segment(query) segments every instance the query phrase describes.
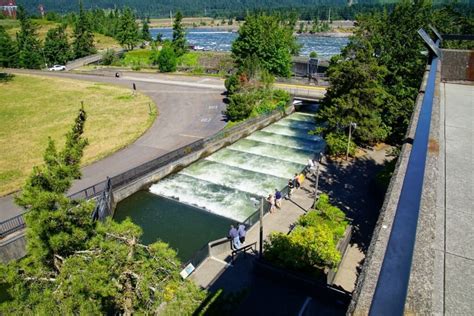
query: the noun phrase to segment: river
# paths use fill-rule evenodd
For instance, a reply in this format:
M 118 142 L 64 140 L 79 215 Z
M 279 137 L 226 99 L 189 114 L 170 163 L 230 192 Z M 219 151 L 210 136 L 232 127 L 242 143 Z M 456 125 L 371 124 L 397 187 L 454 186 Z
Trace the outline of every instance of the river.
M 230 51 L 232 43 L 237 37 L 238 33 L 219 29 L 207 28 L 196 28 L 194 29 L 187 29 L 186 34 L 187 40 L 190 45 L 199 46 L 205 50 L 214 51 Z M 308 56 L 311 51 L 316 51 L 321 59 L 328 59 L 334 55 L 338 54 L 341 50 L 348 42 L 348 37 L 326 37 L 314 35 L 297 35 L 297 41 L 302 45 L 300 55 L 304 56 Z M 154 39 L 159 32 L 163 35 L 163 39 L 172 39 L 172 28 L 153 28 L 149 30 Z

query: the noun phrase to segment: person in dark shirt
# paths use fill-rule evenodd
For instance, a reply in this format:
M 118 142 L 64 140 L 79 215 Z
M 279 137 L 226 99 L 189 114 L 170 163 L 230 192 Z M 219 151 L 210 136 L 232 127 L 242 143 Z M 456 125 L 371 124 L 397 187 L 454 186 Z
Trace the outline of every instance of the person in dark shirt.
M 290 199 L 294 189 L 294 181 L 293 179 L 289 179 L 288 184 L 288 193 L 287 198 Z
M 282 193 L 279 190 L 275 189 L 275 203 L 277 208 L 281 208 L 282 197 Z

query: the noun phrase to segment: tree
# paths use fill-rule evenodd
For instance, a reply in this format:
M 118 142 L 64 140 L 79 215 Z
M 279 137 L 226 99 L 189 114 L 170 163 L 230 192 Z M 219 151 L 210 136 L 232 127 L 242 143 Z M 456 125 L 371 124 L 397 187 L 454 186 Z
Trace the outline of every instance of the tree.
M 16 35 L 17 39 L 18 53 L 18 65 L 20 68 L 39 69 L 44 63 L 44 59 L 42 55 L 41 45 L 37 34 L 36 27 L 32 23 L 25 10 L 20 6 L 17 13 L 17 16 L 20 22 L 20 31 Z
M 20 194 L 16 199 L 17 204 L 29 210 L 26 216 L 26 223 L 28 227 L 27 234 L 28 243 L 27 247 L 29 255 L 33 262 L 42 263 L 46 265 L 53 266 L 55 255 L 65 256 L 69 254 L 83 243 L 91 235 L 92 223 L 90 219 L 91 205 L 87 203 L 81 207 L 76 207 L 74 202 L 65 197 L 66 192 L 71 187 L 72 180 L 80 178 L 80 161 L 82 157 L 84 148 L 88 141 L 82 138 L 86 116 L 85 110 L 81 109 L 72 128 L 66 135 L 66 142 L 63 150 L 58 151 L 53 140 L 49 139 L 48 145 L 44 155 L 44 166 L 33 167 L 33 172 L 27 180 Z
M 317 112 L 317 117 L 320 122 L 326 122 L 326 127 L 319 129 L 328 132 L 345 133 L 351 122 L 357 123 L 357 128 L 353 134 L 355 140 L 365 144 L 372 144 L 386 139 L 390 130 L 383 122 L 382 115 L 387 104 L 392 101 L 392 97 L 382 85 L 388 70 L 383 66 L 379 66 L 368 43 L 356 52 L 356 58 L 345 60 L 338 58 L 333 58 L 327 73 L 331 84 L 322 103 L 321 109 Z
M 129 50 L 133 50 L 133 49 L 140 40 L 140 35 L 138 30 L 138 26 L 135 20 L 135 16 L 130 8 L 125 8 L 121 17 L 119 23 L 117 31 L 117 39 L 121 45 Z
M 153 64 L 158 65 L 160 72 L 172 72 L 176 71 L 177 61 L 177 57 L 174 50 L 172 46 L 169 42 L 166 42 L 163 46 L 161 50 L 158 54 L 154 54 L 153 60 Z
M 70 48 L 65 30 L 67 25 L 61 25 L 55 28 L 48 30 L 45 41 L 44 48 L 44 54 L 46 61 L 49 65 L 59 64 L 64 65 L 70 58 L 71 53 Z
M 82 0 L 80 0 L 79 5 L 79 14 L 75 22 L 74 29 L 74 38 L 72 46 L 74 58 L 79 58 L 87 56 L 92 54 L 96 52 L 94 44 L 94 38 L 86 12 L 84 10 Z
M 17 53 L 16 46 L 14 42 L 5 30 L 3 26 L 0 25 L 0 67 L 14 67 L 16 62 L 15 56 Z
M 298 46 L 291 27 L 284 23 L 279 17 L 262 14 L 253 14 L 246 17 L 245 22 L 239 30 L 239 35 L 232 45 L 232 55 L 237 66 L 242 67 L 247 59 L 252 56 L 256 56 L 262 68 L 268 70 L 272 75 L 286 77 L 290 75 L 291 71 L 291 55 L 297 51 Z
M 175 17 L 173 25 L 173 30 L 172 45 L 176 54 L 177 57 L 181 56 L 185 53 L 187 52 L 187 45 L 185 35 L 185 29 L 183 25 L 182 24 L 182 19 L 183 17 L 180 11 L 176 11 Z
M 149 28 L 149 24 L 147 20 L 148 19 L 145 19 L 142 25 L 141 38 L 145 41 L 151 42 L 152 41 L 152 37 Z

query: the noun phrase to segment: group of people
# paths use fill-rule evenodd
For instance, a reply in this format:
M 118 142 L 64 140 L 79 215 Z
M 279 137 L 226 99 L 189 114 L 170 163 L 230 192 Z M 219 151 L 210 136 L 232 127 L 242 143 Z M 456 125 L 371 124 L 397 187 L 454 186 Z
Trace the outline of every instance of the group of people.
M 237 229 L 234 225 L 229 226 L 232 228 L 230 228 L 228 236 L 231 240 L 231 244 L 233 249 L 236 250 L 240 249 L 245 242 L 246 232 L 246 228 L 244 224 L 239 224 Z
M 305 179 L 305 174 L 310 174 L 314 172 L 317 167 L 317 163 L 313 159 L 309 159 L 308 163 L 305 169 L 302 173 L 295 173 L 295 176 L 291 179 L 288 180 L 288 193 L 287 198 L 290 199 L 292 194 L 294 190 L 300 188 L 303 183 Z M 228 236 L 232 242 L 232 248 L 235 250 L 240 249 L 245 242 L 246 228 L 244 224 L 240 224 L 237 229 L 232 224 Z M 276 208 L 280 209 L 283 197 L 282 192 L 277 189 L 276 188 L 274 194 L 269 194 L 266 200 L 270 204 L 270 208 L 269 212 L 271 213 L 275 212 Z
M 275 189 L 275 193 L 273 194 L 269 194 L 267 198 L 266 199 L 269 204 L 270 204 L 270 208 L 269 212 L 272 213 L 276 210 L 276 208 L 280 209 L 281 207 L 282 197 L 283 199 L 282 193 L 277 189 Z

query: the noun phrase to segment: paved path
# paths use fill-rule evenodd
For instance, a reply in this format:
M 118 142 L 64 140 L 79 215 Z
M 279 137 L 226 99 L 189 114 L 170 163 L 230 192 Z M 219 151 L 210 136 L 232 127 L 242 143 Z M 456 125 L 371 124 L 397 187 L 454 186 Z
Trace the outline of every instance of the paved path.
M 173 81 L 169 75 L 159 82 L 153 81 L 145 81 L 139 77 L 131 79 L 123 78 L 118 79 L 111 77 L 86 75 L 67 73 L 52 73 L 48 72 L 15 70 L 16 73 L 27 73 L 115 84 L 131 88 L 133 82 L 136 83 L 138 91 L 151 97 L 158 109 L 159 115 L 157 119 L 147 132 L 134 143 L 123 149 L 105 158 L 82 169 L 83 175 L 82 179 L 74 182 L 70 192 L 76 192 L 104 180 L 108 176 L 113 176 L 139 165 L 173 150 L 202 138 L 212 135 L 225 126 L 222 113 L 225 108 L 222 94 L 225 88 L 219 89 L 204 89 L 196 81 L 194 87 L 174 84 L 181 81 L 181 76 L 174 77 Z M 21 213 L 21 209 L 14 206 L 11 195 L 0 199 L 0 221 L 10 218 Z
M 281 209 L 271 214 L 267 213 L 264 218 L 263 222 L 264 230 L 264 240 L 272 232 L 276 231 L 283 232 L 288 232 L 293 224 L 304 212 L 312 206 L 313 200 L 313 193 L 312 182 L 305 180 L 302 187 L 294 192 L 292 196 L 292 200 L 283 200 Z M 230 262 L 231 249 L 229 251 L 217 257 L 211 257 L 205 260 L 193 273 L 190 278 L 203 288 L 208 288 L 214 285 L 214 282 L 228 269 L 235 269 L 225 263 Z M 250 271 L 239 271 L 241 268 L 235 270 L 236 273 L 227 273 L 228 277 L 218 280 L 222 287 L 229 287 L 230 283 L 232 288 L 244 288 L 250 282 L 251 276 Z M 259 224 L 255 224 L 247 233 L 246 240 L 247 245 L 257 242 L 257 251 L 259 248 Z M 240 261 L 235 264 L 240 265 Z M 235 274 L 239 274 L 237 278 Z M 251 263 L 248 267 L 251 268 Z
M 436 209 L 436 230 L 434 251 L 435 255 L 435 278 L 433 298 L 434 309 L 435 313 L 450 315 L 472 315 L 474 310 L 474 187 L 474 92 L 474 84 L 466 85 L 450 83 L 440 83 L 441 109 L 441 142 L 445 144 L 441 146 L 444 163 L 441 167 L 441 171 L 440 192 Z

